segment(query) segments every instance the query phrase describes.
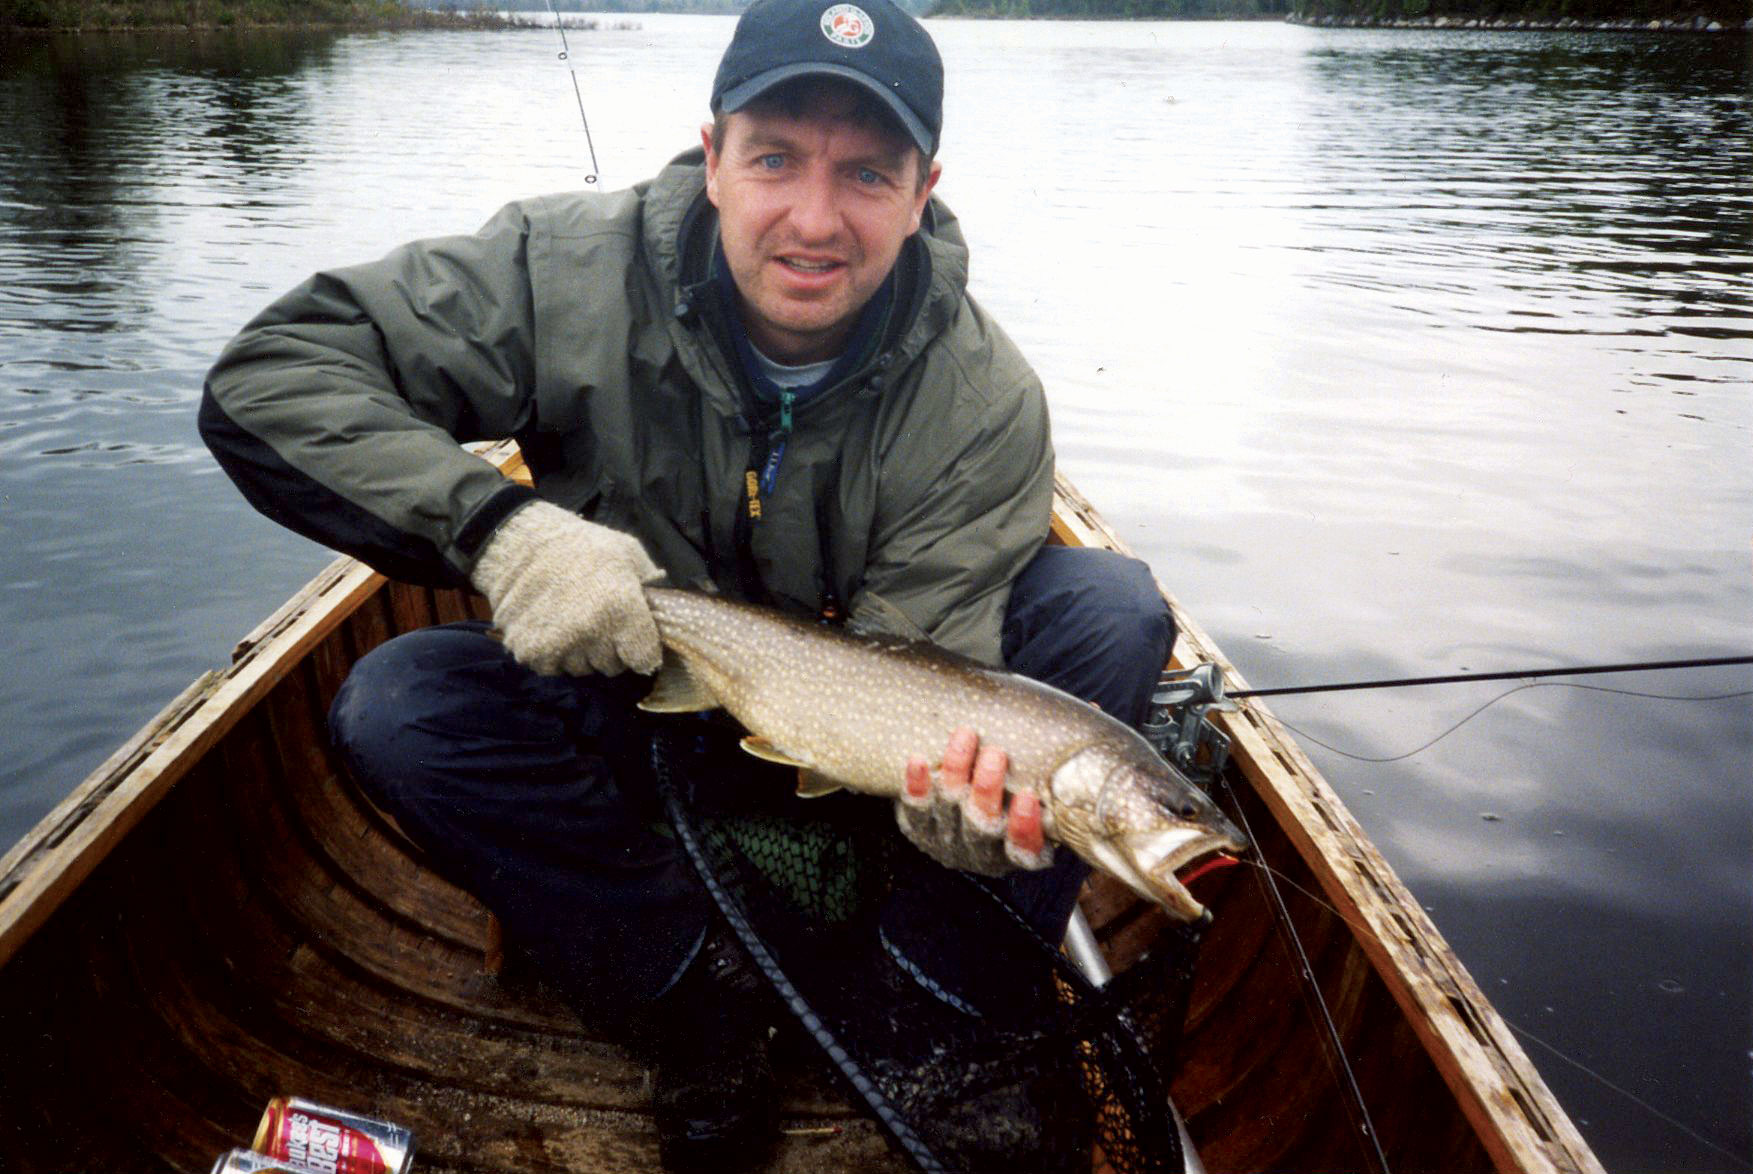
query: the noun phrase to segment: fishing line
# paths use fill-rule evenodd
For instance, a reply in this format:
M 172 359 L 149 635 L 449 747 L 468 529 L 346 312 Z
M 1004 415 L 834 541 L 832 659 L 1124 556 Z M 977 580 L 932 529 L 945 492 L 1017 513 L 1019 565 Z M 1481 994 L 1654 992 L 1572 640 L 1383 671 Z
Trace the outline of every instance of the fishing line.
M 572 82 L 591 159 L 591 171 L 584 178 L 586 184 L 595 184 L 599 177 L 600 169 L 597 160 L 576 70 L 571 61 L 570 50 L 562 21 L 553 0 L 547 0 L 562 46 L 558 59 L 567 65 Z
M 1301 884 L 1284 872 L 1262 861 L 1239 857 L 1235 857 L 1237 863 L 1250 866 L 1272 875 L 1327 911 L 1357 934 L 1373 936 L 1376 931 L 1369 927 L 1348 917 L 1328 900 L 1324 895 Z
M 1332 745 L 1280 718 L 1279 722 L 1298 736 L 1341 756 L 1363 763 L 1384 764 L 1405 760 L 1428 749 L 1457 731 L 1486 710 L 1509 697 L 1524 690 L 1544 688 L 1566 688 L 1646 699 L 1688 702 L 1707 702 L 1753 696 L 1753 689 L 1706 695 L 1674 695 L 1565 682 L 1530 682 L 1507 690 L 1479 706 L 1451 726 L 1419 746 L 1400 754 L 1384 756 L 1371 756 L 1351 752 Z M 1233 694 L 1230 696 L 1245 696 L 1249 694 Z
M 1533 1033 L 1506 1019 L 1505 1023 L 1520 1036 L 1635 1104 L 1709 1149 L 1732 1160 L 1743 1170 L 1753 1170 L 1753 1162 L 1720 1145 L 1626 1089 L 1548 1043 Z
M 1336 1059 L 1350 1095 L 1349 1103 L 1357 1112 L 1353 1124 L 1366 1139 L 1375 1156 L 1377 1168 L 1383 1174 L 1390 1174 L 1391 1168 L 1386 1158 L 1352 1066 L 1345 1054 L 1345 1048 L 1330 1009 L 1314 978 L 1313 966 L 1290 918 L 1287 905 L 1270 869 L 1263 869 L 1261 875 L 1270 894 L 1279 925 L 1285 932 L 1293 949 L 1305 986 L 1319 1012 L 1332 1058 Z M 1223 785 L 1229 793 L 1230 805 L 1242 822 L 1242 829 L 1250 843 L 1258 844 L 1245 813 L 1226 778 Z
M 1499 1018 L 1515 1033 L 1570 1066 L 1711 1150 L 1734 1160 L 1742 1169 L 1753 1171 L 1753 1162 L 1733 1152 L 1551 1044 L 1499 1012 Z M 1303 885 L 1282 871 L 1260 860 L 1237 857 L 1237 863 L 1251 866 L 1291 887 L 1359 934 L 1374 932 L 1348 917 L 1322 894 Z

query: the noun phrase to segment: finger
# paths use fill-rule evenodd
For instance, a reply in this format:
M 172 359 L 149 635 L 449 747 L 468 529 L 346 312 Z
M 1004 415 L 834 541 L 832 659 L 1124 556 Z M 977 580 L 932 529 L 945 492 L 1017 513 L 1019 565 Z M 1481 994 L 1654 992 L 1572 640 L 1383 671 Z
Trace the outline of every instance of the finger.
M 576 642 L 567 653 L 565 669 L 569 674 L 578 676 L 591 675 L 614 676 L 623 670 L 623 666 L 618 656 L 612 639 L 597 637 L 583 633 L 575 635 Z
M 986 746 L 980 749 L 974 766 L 970 801 L 977 826 L 995 831 L 1002 825 L 1004 785 L 1008 762 L 1007 754 L 1001 748 Z
M 979 741 L 975 731 L 967 727 L 961 727 L 952 732 L 945 750 L 940 778 L 940 786 L 946 794 L 956 795 L 969 786 Z
M 638 674 L 649 676 L 655 674 L 662 664 L 662 647 L 658 639 L 655 625 L 647 618 L 642 625 L 636 626 L 627 632 L 617 646 L 618 659 L 627 668 Z
M 1045 847 L 1044 831 L 1039 798 L 1032 792 L 1019 792 L 1012 800 L 1007 827 L 1007 848 L 1012 859 L 1022 858 L 1022 862 L 1042 857 Z
M 940 863 L 955 866 L 961 841 L 961 814 L 958 805 L 938 802 L 937 793 L 929 788 L 929 772 L 926 798 L 915 799 L 905 789 L 895 804 L 897 821 L 906 837 Z
M 548 658 L 548 667 L 543 671 L 547 675 L 589 676 L 597 671 L 594 662 L 594 651 L 589 643 L 575 643 L 562 649 L 556 654 Z
M 931 796 L 931 781 L 929 765 L 924 758 L 915 756 L 909 759 L 906 765 L 905 775 L 904 800 L 916 806 L 929 803 Z
M 585 657 L 589 673 L 607 677 L 619 675 L 625 668 L 612 646 L 592 644 Z M 588 675 L 584 671 L 572 675 Z
M 895 806 L 897 823 L 903 834 L 917 846 L 929 852 L 937 848 L 937 834 L 932 817 L 933 813 L 930 803 L 914 803 L 904 793 Z

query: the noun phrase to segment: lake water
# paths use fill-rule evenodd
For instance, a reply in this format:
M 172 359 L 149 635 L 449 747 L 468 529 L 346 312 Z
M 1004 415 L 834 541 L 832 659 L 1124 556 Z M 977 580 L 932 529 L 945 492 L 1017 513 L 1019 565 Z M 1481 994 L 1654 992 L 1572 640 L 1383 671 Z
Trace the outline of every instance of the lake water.
M 950 76 L 941 188 L 974 243 L 973 284 L 1047 380 L 1061 463 L 1257 686 L 1753 652 L 1753 123 L 1747 37 L 1321 30 L 1275 24 L 933 23 Z M 0 632 L 0 840 L 9 845 L 135 728 L 329 558 L 250 512 L 198 444 L 192 419 L 203 372 L 225 339 L 263 304 L 317 267 L 368 258 L 411 236 L 471 230 L 508 198 L 581 185 L 590 160 L 556 34 L 537 29 L 468 34 L 192 34 L 0 42 Z M 1508 1019 L 1610 1170 L 1753 1169 L 1753 704 L 1745 697 L 1691 703 L 1636 695 L 1719 695 L 1753 688 L 1747 668 L 1608 676 L 1516 692 L 1409 758 L 1513 683 L 1281 699 L 1274 710 L 1313 738 L 1308 748 Z M 633 16 L 569 34 L 606 188 L 638 181 L 693 141 L 729 18 Z

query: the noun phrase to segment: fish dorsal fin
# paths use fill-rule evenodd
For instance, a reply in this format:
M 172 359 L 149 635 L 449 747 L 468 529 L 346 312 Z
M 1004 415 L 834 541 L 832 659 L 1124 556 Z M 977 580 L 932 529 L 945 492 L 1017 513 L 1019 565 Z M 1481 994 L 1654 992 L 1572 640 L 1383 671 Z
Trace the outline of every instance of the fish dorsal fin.
M 660 713 L 692 713 L 717 708 L 720 703 L 681 658 L 666 650 L 663 663 L 648 695 L 637 704 L 642 711 Z

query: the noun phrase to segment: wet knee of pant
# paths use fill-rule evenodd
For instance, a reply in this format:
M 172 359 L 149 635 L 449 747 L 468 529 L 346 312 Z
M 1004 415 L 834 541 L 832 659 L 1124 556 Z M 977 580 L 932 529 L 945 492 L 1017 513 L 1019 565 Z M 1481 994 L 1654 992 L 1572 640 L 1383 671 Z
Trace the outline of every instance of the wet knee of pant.
M 1007 644 L 1020 644 L 1045 629 L 1056 631 L 1083 630 L 1101 634 L 1112 630 L 1129 638 L 1143 637 L 1160 643 L 1173 633 L 1172 617 L 1148 566 L 1137 559 L 1106 550 L 1047 546 L 1031 562 L 1014 583 L 1006 623 Z
M 1147 566 L 1136 559 L 1103 550 L 1047 546 L 1015 582 L 1004 631 L 1004 656 L 1010 668 L 1056 685 L 1099 705 L 1124 721 L 1137 721 L 1174 640 L 1173 618 Z
M 448 683 L 465 666 L 485 655 L 500 655 L 485 634 L 486 625 L 469 623 L 422 629 L 399 636 L 371 650 L 354 665 L 329 709 L 330 740 L 368 788 L 378 782 L 380 764 L 406 760 L 419 749 L 411 744 L 422 728 L 443 728 L 445 709 L 460 702 L 458 691 Z
M 1119 643 L 1136 643 L 1144 656 L 1158 666 L 1166 659 L 1174 641 L 1175 629 L 1172 614 L 1148 567 L 1138 560 L 1124 556 L 1115 556 L 1109 568 L 1110 573 L 1098 579 L 1096 589 L 1083 600 L 1117 636 Z
M 1104 551 L 1088 553 L 1102 557 L 1100 570 L 1088 578 L 1086 589 L 1077 596 L 1074 614 L 1086 623 L 1113 631 L 1121 643 L 1137 642 L 1154 650 L 1160 647 L 1164 659 L 1172 642 L 1174 629 L 1172 615 L 1147 565 L 1137 559 Z

